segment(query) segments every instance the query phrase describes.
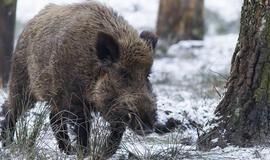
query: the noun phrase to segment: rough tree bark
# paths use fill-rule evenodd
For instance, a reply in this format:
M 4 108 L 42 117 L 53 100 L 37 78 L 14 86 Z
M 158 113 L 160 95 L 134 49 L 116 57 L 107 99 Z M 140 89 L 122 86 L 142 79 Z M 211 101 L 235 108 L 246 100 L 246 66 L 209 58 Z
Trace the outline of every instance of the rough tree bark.
M 226 85 L 227 90 L 223 99 L 217 107 L 215 113 L 218 118 L 210 122 L 208 126 L 213 126 L 208 132 L 199 137 L 198 144 L 199 149 L 205 150 L 216 146 L 225 147 L 227 143 L 239 146 L 245 147 L 263 144 L 270 144 L 270 7 L 269 0 L 244 0 L 241 16 L 241 24 L 239 38 L 232 58 L 230 76 Z
M 166 40 L 170 43 L 174 43 L 180 40 L 187 40 L 191 39 L 196 40 L 200 40 L 203 38 L 204 24 L 204 0 L 160 0 L 160 4 L 159 9 L 157 25 L 157 33 L 160 37 L 161 38 Z
M 6 87 L 8 81 L 10 65 L 12 50 L 13 52 L 14 34 L 15 27 L 16 9 L 16 0 L 0 0 L 0 88 L 5 87 Z

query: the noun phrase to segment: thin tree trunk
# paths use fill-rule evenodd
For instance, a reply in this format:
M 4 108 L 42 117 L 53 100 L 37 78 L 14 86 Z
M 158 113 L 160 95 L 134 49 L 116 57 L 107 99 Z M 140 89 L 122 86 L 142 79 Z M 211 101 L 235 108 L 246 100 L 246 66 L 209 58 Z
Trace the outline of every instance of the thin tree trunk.
M 16 0 L 0 0 L 0 88 L 5 87 L 6 87 L 8 81 L 11 58 L 11 55 L 13 50 L 14 36 L 15 25 L 16 9 Z
M 212 120 L 209 124 L 215 126 L 206 133 L 199 137 L 198 144 L 199 149 L 205 150 L 217 146 L 225 147 L 227 143 L 245 147 L 261 144 L 270 144 L 270 10 L 268 1 L 264 0 L 244 0 L 241 16 L 241 24 L 239 38 L 232 59 L 232 63 L 230 75 L 226 86 L 227 90 L 223 99 L 217 107 L 215 113 L 218 118 L 216 120 Z
M 180 40 L 187 40 L 191 39 L 196 40 L 200 40 L 203 38 L 204 26 L 204 0 L 160 0 L 160 4 L 159 9 L 157 25 L 157 33 L 162 39 L 166 39 L 170 43 L 174 43 Z

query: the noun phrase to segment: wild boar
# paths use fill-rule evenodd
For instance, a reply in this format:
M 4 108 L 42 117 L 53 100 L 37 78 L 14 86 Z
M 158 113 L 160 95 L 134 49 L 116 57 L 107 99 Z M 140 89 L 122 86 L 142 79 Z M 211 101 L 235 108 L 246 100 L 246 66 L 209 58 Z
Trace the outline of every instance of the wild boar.
M 107 138 L 104 152 L 107 158 L 115 153 L 121 141 L 122 136 L 127 126 L 140 135 L 145 135 L 152 132 L 156 119 L 156 98 L 152 90 L 151 84 L 148 78 L 153 62 L 154 50 L 158 39 L 156 35 L 148 31 L 144 31 L 140 34 L 113 10 L 99 3 L 91 1 L 91 2 L 73 4 L 61 6 L 52 4 L 48 5 L 42 10 L 27 24 L 19 38 L 13 55 L 8 88 L 9 92 L 8 99 L 2 106 L 2 115 L 6 117 L 1 123 L 2 130 L 1 135 L 4 146 L 13 141 L 14 128 L 18 117 L 33 107 L 37 101 L 47 102 L 50 107 L 50 122 L 60 149 L 69 155 L 72 150 L 65 120 L 71 117 L 77 136 L 77 143 L 86 149 L 89 144 L 88 138 L 90 126 L 91 112 L 100 112 L 102 116 L 110 125 L 110 134 Z

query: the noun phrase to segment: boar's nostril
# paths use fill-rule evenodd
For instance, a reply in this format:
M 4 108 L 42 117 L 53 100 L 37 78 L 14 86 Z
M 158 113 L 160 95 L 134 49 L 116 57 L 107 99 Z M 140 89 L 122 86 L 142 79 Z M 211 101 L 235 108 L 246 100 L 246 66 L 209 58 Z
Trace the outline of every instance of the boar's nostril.
M 154 132 L 152 129 L 145 129 L 143 130 L 137 130 L 136 133 L 141 136 L 146 136 Z
M 145 135 L 147 135 L 153 133 L 153 130 L 152 129 L 148 129 L 144 131 Z

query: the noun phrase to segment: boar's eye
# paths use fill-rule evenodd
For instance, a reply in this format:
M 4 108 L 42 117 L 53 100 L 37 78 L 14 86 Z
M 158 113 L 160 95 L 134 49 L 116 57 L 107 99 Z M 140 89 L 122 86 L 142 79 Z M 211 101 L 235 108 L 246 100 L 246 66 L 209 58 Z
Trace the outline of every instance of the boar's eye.
M 136 119 L 134 113 L 130 113 L 131 117 L 129 117 L 129 123 L 128 121 L 130 128 L 135 128 L 136 126 Z
M 125 69 L 121 69 L 120 72 L 120 74 L 122 78 L 125 82 L 130 82 L 128 81 L 132 80 L 132 77 L 130 73 Z

